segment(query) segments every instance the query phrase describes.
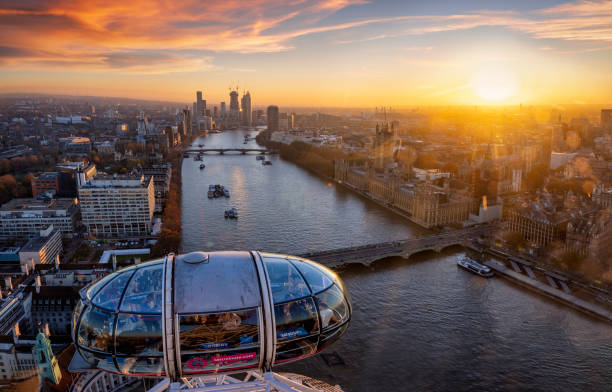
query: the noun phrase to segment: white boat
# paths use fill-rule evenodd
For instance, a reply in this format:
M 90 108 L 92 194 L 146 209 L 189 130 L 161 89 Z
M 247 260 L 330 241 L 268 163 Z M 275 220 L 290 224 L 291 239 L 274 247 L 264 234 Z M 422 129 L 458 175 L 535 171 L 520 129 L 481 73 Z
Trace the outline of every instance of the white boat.
M 494 276 L 493 271 L 488 267 L 477 262 L 466 256 L 461 258 L 457 261 L 457 265 L 471 272 L 483 277 L 490 277 Z
M 236 219 L 238 218 L 238 212 L 236 208 L 229 208 L 231 209 L 226 209 L 224 213 L 225 218 Z
M 230 191 L 226 188 L 223 189 L 224 196 L 229 198 L 230 196 Z
M 256 158 L 256 160 L 265 160 L 265 156 L 261 155 L 257 155 Z

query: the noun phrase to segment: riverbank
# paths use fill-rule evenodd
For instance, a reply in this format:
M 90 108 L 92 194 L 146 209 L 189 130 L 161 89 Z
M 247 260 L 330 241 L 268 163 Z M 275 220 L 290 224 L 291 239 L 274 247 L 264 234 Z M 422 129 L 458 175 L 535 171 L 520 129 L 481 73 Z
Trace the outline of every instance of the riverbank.
M 182 202 L 182 149 L 169 153 L 169 160 L 172 164 L 172 173 L 171 180 L 166 200 L 166 204 L 162 213 L 162 230 L 159 238 L 156 244 L 151 248 L 151 257 L 162 257 L 171 252 L 178 253 L 181 248 L 182 236 L 181 210 Z M 185 145 L 191 144 L 191 138 L 184 140 Z

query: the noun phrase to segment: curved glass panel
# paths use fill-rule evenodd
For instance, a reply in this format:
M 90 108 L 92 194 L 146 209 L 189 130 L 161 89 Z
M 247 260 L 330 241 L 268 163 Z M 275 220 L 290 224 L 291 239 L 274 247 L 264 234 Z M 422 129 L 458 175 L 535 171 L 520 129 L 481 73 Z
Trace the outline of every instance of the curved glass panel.
M 119 367 L 119 371 L 124 374 L 158 375 L 162 375 L 165 374 L 163 366 L 163 357 L 132 357 L 116 356 L 117 362 Z
M 91 300 L 92 297 L 105 285 L 111 280 L 118 275 L 118 272 L 115 272 L 105 276 L 96 282 L 91 285 L 86 291 L 86 296 Z
M 132 271 L 128 271 L 128 272 L 120 274 L 106 285 L 96 294 L 92 300 L 93 304 L 108 310 L 116 311 L 116 310 L 126 285 L 133 273 Z
M 319 339 L 318 335 L 307 337 L 277 344 L 275 360 L 274 362 L 278 364 L 284 362 L 298 359 L 302 357 L 314 354 L 317 349 L 317 344 Z
M 148 313 L 154 313 L 161 314 L 162 292 L 163 264 L 157 264 L 153 266 L 137 269 L 126 290 L 119 310 L 123 312 Z
M 274 306 L 276 325 L 276 336 L 279 341 L 285 340 L 289 340 L 310 335 L 319 332 L 319 324 L 315 305 L 312 297 L 309 297 Z
M 72 315 L 71 326 L 71 336 L 74 340 L 76 337 L 76 328 L 78 320 L 83 309 L 83 304 L 81 300 L 79 300 L 76 305 Z
M 291 259 L 291 262 L 295 265 L 306 280 L 311 289 L 313 293 L 317 293 L 326 289 L 332 285 L 335 277 L 329 275 L 328 271 L 326 271 L 306 261 L 301 260 L 297 259 Z
M 348 307 L 343 294 L 339 288 L 335 285 L 334 285 L 325 291 L 316 295 L 317 302 L 321 319 L 321 328 L 324 329 L 343 322 L 348 319 Z
M 99 353 L 91 352 L 85 349 L 78 350 L 84 360 L 85 359 L 89 363 L 94 366 L 100 369 L 115 372 L 117 372 L 117 369 L 113 360 L 113 355 L 106 353 Z
M 250 368 L 255 368 L 259 366 L 259 346 L 244 350 L 233 350 L 217 353 L 211 353 L 185 354 L 181 356 L 182 370 L 183 374 L 209 373 L 213 373 L 221 371 L 234 370 Z
M 345 323 L 336 329 L 332 329 L 325 332 L 321 334 L 317 350 L 318 351 L 324 350 L 341 337 L 348 327 L 348 323 Z
M 310 292 L 302 277 L 292 264 L 286 259 L 270 257 L 263 257 L 263 261 L 269 277 L 274 303 L 280 303 L 310 295 Z
M 115 336 L 116 350 L 116 354 L 135 355 L 160 355 L 163 353 L 161 316 L 153 315 L 147 315 L 127 314 L 119 313 L 118 316 Z
M 87 307 L 79 325 L 78 340 L 79 345 L 108 353 L 113 352 L 113 341 L 112 332 L 115 315 L 111 313 L 95 307 Z
M 257 309 L 250 309 L 241 311 L 196 315 L 183 315 L 179 317 L 180 332 L 179 333 L 181 353 L 190 352 L 217 351 L 234 348 L 238 348 L 256 346 L 259 344 L 259 319 Z

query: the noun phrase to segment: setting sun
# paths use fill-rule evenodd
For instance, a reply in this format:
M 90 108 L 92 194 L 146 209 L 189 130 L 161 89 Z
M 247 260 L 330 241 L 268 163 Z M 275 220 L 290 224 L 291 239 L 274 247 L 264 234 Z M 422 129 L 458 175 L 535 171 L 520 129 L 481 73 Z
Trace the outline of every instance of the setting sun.
M 477 96 L 487 101 L 501 101 L 511 98 L 516 94 L 518 87 L 518 82 L 515 73 L 503 67 L 492 66 L 478 70 L 478 71 L 472 79 L 471 87 Z

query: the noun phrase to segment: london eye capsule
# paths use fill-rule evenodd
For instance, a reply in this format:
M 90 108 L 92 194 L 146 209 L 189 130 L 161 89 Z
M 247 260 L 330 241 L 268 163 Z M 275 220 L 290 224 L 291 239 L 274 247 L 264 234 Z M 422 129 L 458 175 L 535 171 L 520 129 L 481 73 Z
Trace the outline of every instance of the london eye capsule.
M 275 365 L 311 356 L 330 345 L 344 333 L 351 317 L 351 307 L 346 289 L 336 274 L 315 262 L 292 256 L 259 252 L 194 252 L 179 256 L 169 255 L 165 258 L 132 266 L 108 275 L 83 289 L 72 319 L 72 336 L 79 355 L 89 367 L 117 373 L 144 376 L 161 376 L 173 379 L 212 373 L 233 373 L 248 370 L 268 371 Z

